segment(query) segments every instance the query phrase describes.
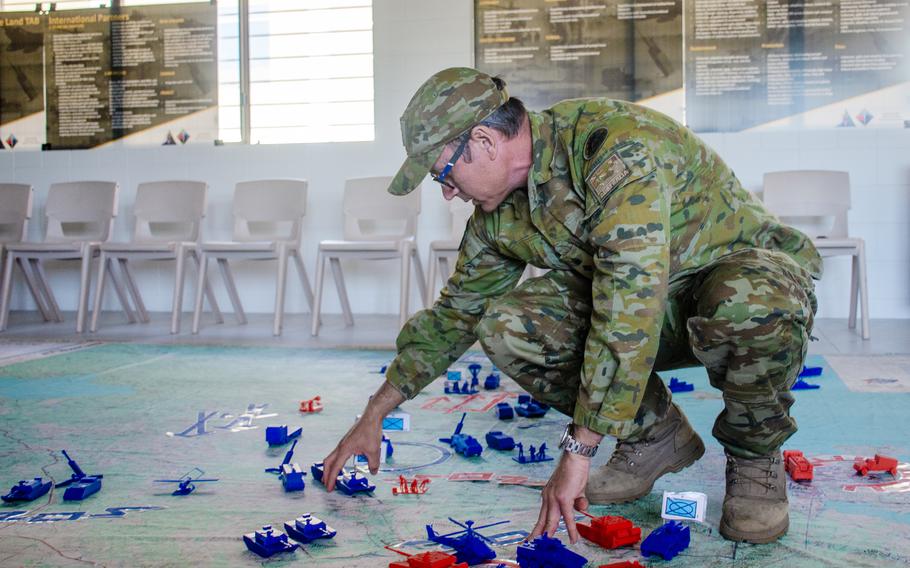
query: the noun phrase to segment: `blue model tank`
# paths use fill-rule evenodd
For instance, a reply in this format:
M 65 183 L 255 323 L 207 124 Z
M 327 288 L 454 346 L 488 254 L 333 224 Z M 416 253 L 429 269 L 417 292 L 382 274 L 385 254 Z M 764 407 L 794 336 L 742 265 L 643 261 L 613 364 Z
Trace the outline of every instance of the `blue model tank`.
M 337 531 L 330 527 L 323 521 L 307 513 L 291 521 L 284 523 L 285 530 L 290 538 L 301 543 L 308 543 L 318 539 L 330 539 L 337 535 Z
M 40 477 L 35 477 L 32 481 L 24 480 L 20 480 L 17 485 L 12 486 L 9 493 L 1 497 L 4 502 L 10 502 L 31 501 L 47 493 L 52 485 L 52 481 L 45 481 Z
M 544 533 L 530 542 L 526 542 L 520 545 L 517 550 L 517 560 L 521 568 L 581 568 L 587 564 L 587 559 L 580 555 L 566 548 L 564 544 L 558 539 L 549 537 Z

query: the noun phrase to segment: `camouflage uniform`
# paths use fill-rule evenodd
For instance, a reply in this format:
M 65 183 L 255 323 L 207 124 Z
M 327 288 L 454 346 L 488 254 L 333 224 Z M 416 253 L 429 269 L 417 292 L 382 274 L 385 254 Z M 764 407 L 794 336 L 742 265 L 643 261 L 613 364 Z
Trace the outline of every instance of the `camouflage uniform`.
M 715 423 L 714 435 L 730 452 L 745 457 L 767 454 L 780 446 L 797 428 L 788 411 L 794 399 L 788 392 L 802 365 L 816 307 L 812 279 L 821 277 L 821 260 L 807 236 L 782 224 L 746 191 L 720 157 L 687 129 L 658 112 L 629 103 L 604 99 L 566 100 L 541 113 L 529 112 L 534 157 L 526 189 L 513 191 L 493 213 L 477 209 L 466 228 L 455 271 L 434 306 L 411 317 L 397 338 L 398 355 L 387 371 L 387 380 L 408 399 L 418 394 L 478 339 L 492 361 L 533 395 L 596 432 L 628 440 L 643 436 L 668 410 L 671 395 L 654 371 L 701 364 L 707 368 L 712 385 L 723 391 L 725 408 Z M 517 284 L 527 264 L 551 270 L 543 276 Z

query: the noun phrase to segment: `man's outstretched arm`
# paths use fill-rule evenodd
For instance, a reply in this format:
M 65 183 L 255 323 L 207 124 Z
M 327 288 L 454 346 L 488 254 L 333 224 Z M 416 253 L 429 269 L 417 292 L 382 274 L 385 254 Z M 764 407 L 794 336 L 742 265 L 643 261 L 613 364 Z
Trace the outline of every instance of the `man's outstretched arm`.
M 380 452 L 382 437 L 382 420 L 390 412 L 405 401 L 405 397 L 395 388 L 389 382 L 385 381 L 370 399 L 361 416 L 343 437 L 332 452 L 323 460 L 324 466 L 323 481 L 328 492 L 333 491 L 338 473 L 352 455 L 367 455 L 369 470 L 374 475 L 378 473 L 380 458 Z

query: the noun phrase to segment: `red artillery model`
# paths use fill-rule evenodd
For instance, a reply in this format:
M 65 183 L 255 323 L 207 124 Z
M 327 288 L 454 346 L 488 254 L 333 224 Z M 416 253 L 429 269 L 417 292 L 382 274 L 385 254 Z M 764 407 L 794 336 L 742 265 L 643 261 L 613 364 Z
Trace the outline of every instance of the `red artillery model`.
M 411 555 L 387 546 L 384 548 L 408 557 L 406 561 L 394 561 L 389 564 L 389 568 L 468 568 L 468 564 L 464 562 L 458 564 L 456 556 L 437 551 L 424 552 L 415 555 Z
M 313 398 L 308 400 L 302 400 L 300 403 L 299 411 L 305 413 L 313 413 L 322 411 L 324 407 L 321 401 L 321 396 L 317 396 Z
M 886 456 L 877 454 L 872 458 L 864 459 L 860 457 L 855 460 L 854 468 L 860 476 L 864 476 L 871 471 L 887 471 L 893 476 L 897 477 L 897 459 Z
M 783 454 L 785 465 L 785 469 L 793 481 L 811 481 L 813 478 L 813 466 L 804 456 L 802 451 L 796 450 L 785 450 Z
M 416 478 L 409 483 L 405 477 L 400 475 L 399 478 L 399 487 L 393 487 L 392 490 L 393 495 L 408 494 L 424 494 L 428 491 L 428 486 L 431 480 L 429 479 L 418 480 Z
M 582 537 L 607 549 L 612 549 L 637 543 L 641 537 L 641 529 L 635 526 L 628 519 L 618 516 L 608 516 L 596 517 L 582 511 L 582 513 L 592 519 L 590 525 L 580 523 L 576 525 L 579 533 Z

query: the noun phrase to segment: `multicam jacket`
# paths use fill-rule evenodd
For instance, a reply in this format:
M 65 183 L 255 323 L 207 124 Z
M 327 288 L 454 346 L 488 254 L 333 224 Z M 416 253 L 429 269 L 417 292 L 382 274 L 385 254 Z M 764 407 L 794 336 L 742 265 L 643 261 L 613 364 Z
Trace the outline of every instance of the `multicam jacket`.
M 602 99 L 566 100 L 542 112 L 529 112 L 533 158 L 526 189 L 513 191 L 496 210 L 487 214 L 478 208 L 467 226 L 454 273 L 433 307 L 413 315 L 397 338 L 398 355 L 387 371 L 387 380 L 408 399 L 432 382 L 475 341 L 473 331 L 490 300 L 514 288 L 527 264 L 554 270 L 568 270 L 592 281 L 592 314 L 587 339 L 574 421 L 599 433 L 615 435 L 634 417 L 657 352 L 668 297 L 690 276 L 722 257 L 746 248 L 781 250 L 817 279 L 821 275 L 821 260 L 807 236 L 778 222 L 739 182 L 721 158 L 686 128 L 656 111 L 625 102 Z

